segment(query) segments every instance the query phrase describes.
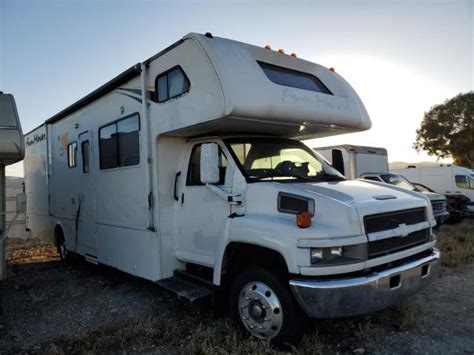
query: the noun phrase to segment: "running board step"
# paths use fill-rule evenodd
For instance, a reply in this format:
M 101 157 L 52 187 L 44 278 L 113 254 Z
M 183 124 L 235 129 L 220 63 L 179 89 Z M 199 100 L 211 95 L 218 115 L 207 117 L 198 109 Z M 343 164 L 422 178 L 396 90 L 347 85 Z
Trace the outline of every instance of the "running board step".
M 212 286 L 206 284 L 204 280 L 199 279 L 194 276 L 190 277 L 186 277 L 190 274 L 184 275 L 183 276 L 184 272 L 175 272 L 175 276 L 160 280 L 156 282 L 160 286 L 176 294 L 179 299 L 185 299 L 192 303 L 199 299 L 212 295 Z

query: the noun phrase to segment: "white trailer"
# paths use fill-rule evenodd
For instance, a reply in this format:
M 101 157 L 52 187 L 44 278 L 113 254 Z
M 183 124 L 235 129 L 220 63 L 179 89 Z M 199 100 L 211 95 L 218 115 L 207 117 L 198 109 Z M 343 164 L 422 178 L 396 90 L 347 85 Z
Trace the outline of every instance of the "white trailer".
M 319 65 L 271 50 L 210 35 L 189 34 L 176 43 L 149 59 L 132 67 L 81 100 L 46 121 L 47 177 L 55 242 L 63 260 L 73 251 L 93 263 L 102 263 L 153 281 L 191 300 L 213 293 L 227 295 L 234 320 L 254 336 L 278 342 L 297 338 L 302 335 L 305 314 L 311 317 L 342 317 L 369 312 L 388 306 L 423 287 L 432 279 L 439 257 L 432 228 L 436 224 L 428 200 L 421 195 L 392 186 L 360 181 L 349 181 L 298 140 L 369 129 L 371 120 L 357 94 L 341 76 Z
M 10 222 L 9 226 L 6 225 L 6 185 L 5 166 L 12 164 L 23 159 L 24 153 L 23 137 L 22 130 L 15 101 L 13 95 L 4 93 L 0 91 L 0 280 L 6 279 L 6 266 L 5 239 L 7 235 L 8 229 L 15 221 L 18 216 L 18 213 Z M 0 302 L 2 302 L 0 294 Z
M 358 178 L 364 173 L 388 173 L 389 169 L 388 164 L 388 159 L 387 150 L 384 148 L 374 147 L 358 146 L 345 144 L 345 145 L 330 146 L 314 148 L 314 150 L 320 154 L 332 165 L 340 172 L 349 179 L 354 179 Z
M 460 197 L 465 197 L 469 199 L 467 206 L 468 210 L 472 213 L 474 213 L 474 170 L 449 164 L 440 164 L 436 166 L 427 166 L 407 165 L 407 167 L 402 169 L 390 169 L 391 172 L 401 174 L 406 177 L 411 181 L 428 186 L 435 191 L 453 198 Z

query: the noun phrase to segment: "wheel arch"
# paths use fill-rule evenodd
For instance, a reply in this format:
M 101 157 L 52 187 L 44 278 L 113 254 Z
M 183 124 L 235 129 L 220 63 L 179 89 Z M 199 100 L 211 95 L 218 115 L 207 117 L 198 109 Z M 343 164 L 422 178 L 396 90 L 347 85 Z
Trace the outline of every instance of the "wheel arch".
M 214 284 L 221 285 L 223 277 L 229 278 L 239 270 L 246 268 L 251 265 L 263 267 L 268 266 L 278 269 L 282 272 L 289 274 L 290 272 L 287 261 L 285 259 L 284 255 L 278 251 L 264 246 L 244 242 L 232 241 L 226 245 L 221 261 L 215 268 L 213 277 Z

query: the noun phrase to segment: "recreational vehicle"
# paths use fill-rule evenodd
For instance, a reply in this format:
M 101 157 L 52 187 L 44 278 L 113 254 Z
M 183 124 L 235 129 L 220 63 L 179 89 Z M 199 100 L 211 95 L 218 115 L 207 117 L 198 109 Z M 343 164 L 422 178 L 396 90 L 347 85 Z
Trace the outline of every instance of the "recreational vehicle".
M 432 228 L 436 223 L 427 199 L 420 194 L 392 186 L 366 181 L 348 181 L 300 140 L 370 129 L 370 119 L 358 95 L 340 75 L 324 67 L 278 51 L 207 35 L 189 34 L 153 57 L 132 67 L 79 101 L 50 118 L 25 139 L 45 135 L 45 152 L 36 154 L 45 163 L 25 165 L 26 177 L 45 175 L 34 189 L 47 188 L 54 239 L 62 260 L 75 253 L 94 263 L 102 263 L 155 282 L 182 297 L 191 300 L 213 295 L 214 301 L 225 300 L 235 321 L 253 336 L 278 342 L 295 340 L 302 335 L 306 317 L 345 317 L 374 311 L 388 306 L 419 290 L 432 280 L 439 260 Z M 33 172 L 28 169 L 44 166 L 46 171 Z
M 386 149 L 382 148 L 361 146 L 349 145 L 343 145 L 315 148 L 315 150 L 323 156 L 335 168 L 349 179 L 354 179 L 358 178 L 396 185 L 405 189 L 422 193 L 429 198 L 438 226 L 445 222 L 448 218 L 450 214 L 448 211 L 447 198 L 441 194 L 416 188 L 413 184 L 402 176 L 389 173 L 388 155 Z
M 439 164 L 435 166 L 425 166 L 409 165 L 403 169 L 390 169 L 391 172 L 401 174 L 414 182 L 427 185 L 435 191 L 446 195 L 452 198 L 468 198 L 467 207 L 469 213 L 474 215 L 474 170 L 449 164 Z
M 8 226 L 6 224 L 6 185 L 5 166 L 15 163 L 23 159 L 24 153 L 23 134 L 14 97 L 10 94 L 5 94 L 0 91 L 0 280 L 6 278 L 6 252 L 5 239 L 9 230 L 17 218 L 19 213 L 11 220 Z M 22 212 L 19 209 L 15 212 Z M 0 294 L 0 304 L 2 302 Z

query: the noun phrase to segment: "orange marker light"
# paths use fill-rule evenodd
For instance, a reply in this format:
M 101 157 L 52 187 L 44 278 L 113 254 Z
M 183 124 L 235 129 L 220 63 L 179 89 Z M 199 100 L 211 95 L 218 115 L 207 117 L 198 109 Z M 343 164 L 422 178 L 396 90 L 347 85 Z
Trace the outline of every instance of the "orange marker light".
M 312 216 L 311 216 L 310 212 L 304 211 L 306 212 L 301 212 L 296 215 L 296 224 L 301 228 L 307 228 L 311 226 L 311 220 Z
M 284 49 L 278 49 L 278 52 L 282 54 L 284 54 L 284 52 L 285 54 Z
M 336 71 L 334 67 L 330 67 L 329 69 L 330 71 L 335 72 Z
M 292 52 L 291 55 L 293 57 L 297 57 L 297 54 L 294 52 Z
M 265 49 L 267 49 L 271 50 L 272 49 L 270 45 L 265 45 Z

